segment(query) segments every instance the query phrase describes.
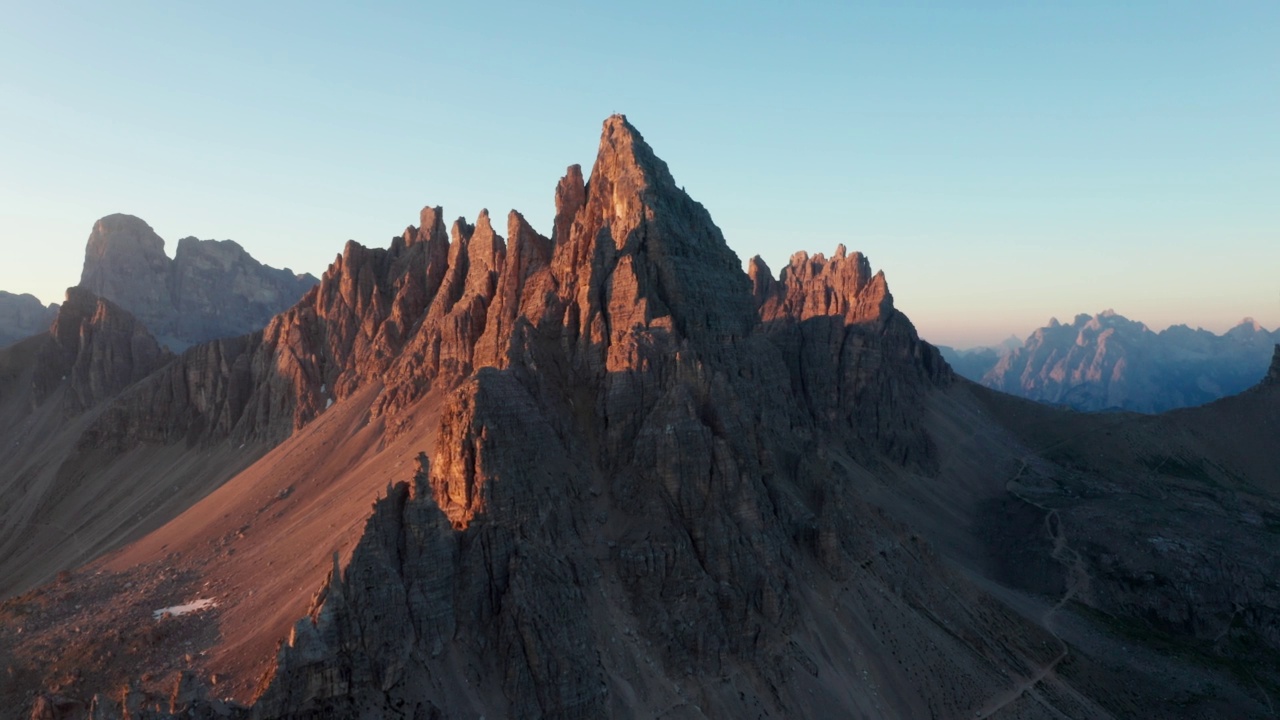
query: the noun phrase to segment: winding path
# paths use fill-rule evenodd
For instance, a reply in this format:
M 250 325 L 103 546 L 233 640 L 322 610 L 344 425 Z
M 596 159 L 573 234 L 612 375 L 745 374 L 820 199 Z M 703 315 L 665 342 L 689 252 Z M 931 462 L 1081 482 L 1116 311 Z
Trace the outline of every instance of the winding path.
M 1053 672 L 1059 663 L 1069 655 L 1069 647 L 1054 629 L 1056 613 L 1082 591 L 1088 588 L 1090 579 L 1084 559 L 1069 544 L 1057 509 L 1048 508 L 1018 493 L 1014 488 L 1028 465 L 1025 458 L 1020 468 L 1008 485 L 1008 491 L 1024 502 L 1045 511 L 1045 532 L 1054 545 L 1050 556 L 1065 567 L 1067 572 L 1065 592 L 1061 598 L 1042 615 L 1040 624 L 1056 638 L 1062 647 L 1059 654 L 1049 662 L 1039 667 L 1036 672 L 1010 689 L 990 699 L 987 704 L 975 712 L 974 718 L 988 718 L 1020 698 Z M 1056 712 L 1051 706 L 1045 706 L 1050 710 Z

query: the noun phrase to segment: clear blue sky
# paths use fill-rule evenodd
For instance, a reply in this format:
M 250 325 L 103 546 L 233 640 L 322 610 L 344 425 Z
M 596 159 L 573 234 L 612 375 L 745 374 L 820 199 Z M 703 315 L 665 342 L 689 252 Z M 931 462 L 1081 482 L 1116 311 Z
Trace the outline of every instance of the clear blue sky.
M 795 250 L 830 252 L 838 242 L 866 253 L 926 339 L 965 346 L 1025 334 L 1048 319 L 1110 308 L 1159 329 L 1177 321 L 1221 331 L 1248 314 L 1272 329 L 1280 324 L 1280 2 L 844 3 L 404 3 L 363 7 L 358 3 L 39 3 L 0 0 L 0 288 L 55 300 L 76 280 L 93 220 L 114 211 L 142 216 L 174 247 L 182 236 L 238 240 L 263 262 L 319 274 L 348 238 L 383 246 L 428 204 L 442 204 L 450 217 L 516 208 L 549 233 L 555 184 L 567 164 L 592 162 L 601 121 L 612 112 L 626 113 L 693 196 L 706 205 L 742 259 L 758 253 L 777 271 Z

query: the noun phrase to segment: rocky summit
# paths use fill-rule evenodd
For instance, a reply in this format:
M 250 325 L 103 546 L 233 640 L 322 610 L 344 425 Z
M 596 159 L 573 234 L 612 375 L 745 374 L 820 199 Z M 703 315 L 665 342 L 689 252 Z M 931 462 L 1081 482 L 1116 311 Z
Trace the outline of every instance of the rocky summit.
M 57 554 L 41 562 L 13 552 L 7 561 L 34 580 L 5 590 L 0 610 L 0 702 L 14 718 L 677 718 L 1266 717 L 1280 682 L 1274 519 L 1280 518 L 1279 451 L 1268 435 L 1280 418 L 1280 393 L 1269 383 L 1203 408 L 1154 417 L 1068 413 L 1003 395 L 959 378 L 896 307 L 886 279 L 860 252 L 796 253 L 777 276 L 757 257 L 743 267 L 704 208 L 686 194 L 626 117 L 607 119 L 590 175 L 572 165 L 557 185 L 550 237 L 511 212 L 502 235 L 487 211 L 446 227 L 441 209 L 429 206 L 383 249 L 349 242 L 316 287 L 254 334 L 197 345 L 176 358 L 160 353 L 105 301 L 70 298 L 93 315 L 0 353 L 0 421 L 58 429 L 20 438 L 8 477 L 27 514 L 6 516 L 4 528 L 40 532 Z M 131 337 L 126 372 L 105 376 L 96 361 Z M 52 353 L 83 373 L 36 373 L 30 357 Z
M 176 353 L 200 342 L 243 334 L 263 327 L 273 316 L 295 303 L 307 289 L 317 282 L 314 276 L 266 267 L 249 255 L 240 245 L 232 241 L 199 240 L 191 236 L 180 240 L 172 260 L 165 253 L 163 240 L 141 218 L 115 213 L 96 222 L 89 238 L 79 286 L 116 303 L 137 317 L 164 344 Z

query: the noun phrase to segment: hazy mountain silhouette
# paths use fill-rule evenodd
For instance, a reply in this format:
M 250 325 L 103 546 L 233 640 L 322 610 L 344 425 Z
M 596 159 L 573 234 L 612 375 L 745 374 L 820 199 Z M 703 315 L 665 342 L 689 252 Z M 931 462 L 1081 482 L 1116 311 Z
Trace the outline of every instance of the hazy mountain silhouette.
M 987 369 L 983 368 L 991 353 L 956 356 L 954 366 L 961 374 L 994 389 L 1039 401 L 1084 410 L 1123 409 L 1149 413 L 1202 404 L 1240 392 L 1257 383 L 1266 371 L 1274 344 L 1280 341 L 1280 333 L 1272 333 L 1248 318 L 1222 335 L 1178 324 L 1158 333 L 1109 310 L 1094 316 L 1079 315 L 1068 326 L 1055 321 L 1031 334 L 1023 346 L 1000 357 Z

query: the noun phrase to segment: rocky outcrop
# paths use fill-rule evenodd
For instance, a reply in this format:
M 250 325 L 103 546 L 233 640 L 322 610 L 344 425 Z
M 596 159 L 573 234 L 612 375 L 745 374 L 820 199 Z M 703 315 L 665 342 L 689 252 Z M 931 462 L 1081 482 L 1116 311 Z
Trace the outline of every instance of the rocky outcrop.
M 291 306 L 316 282 L 314 277 L 263 266 L 234 241 L 204 241 L 191 237 L 180 240 L 172 261 L 165 255 L 164 242 L 142 219 L 117 213 L 100 219 L 95 225 L 88 242 L 80 286 L 129 310 L 169 348 L 178 352 L 196 343 L 247 333 L 264 327 L 273 316 Z
M 1277 344 L 1274 349 L 1271 362 L 1266 375 L 1262 383 L 1271 385 L 1280 384 L 1280 344 Z
M 590 624 L 579 622 L 589 611 L 572 566 L 541 542 L 514 534 L 506 523 L 491 522 L 457 534 L 433 497 L 425 461 L 412 485 L 398 484 L 377 505 L 344 573 L 337 563 L 308 616 L 298 622 L 281 652 L 274 676 L 254 709 L 255 717 L 354 717 L 365 711 L 402 712 L 407 717 L 451 717 L 486 708 L 509 717 L 599 717 L 606 714 L 605 681 L 594 649 L 599 642 Z M 470 690 L 455 669 L 460 662 L 476 663 L 468 674 L 478 687 Z
M 100 219 L 95 224 L 87 242 L 85 260 L 79 285 L 90 292 L 113 301 L 130 310 L 144 322 L 158 328 L 171 303 L 168 290 L 171 263 L 164 250 L 164 241 L 140 218 L 123 214 L 113 214 Z
M 117 395 L 169 362 L 172 356 L 162 348 L 140 323 L 120 307 L 81 288 L 70 288 L 49 331 L 54 342 L 45 347 L 38 362 L 34 379 L 36 402 L 40 402 L 65 385 L 64 405 L 69 415 L 81 412 Z
M 849 450 L 864 461 L 872 462 L 876 456 L 892 458 L 895 462 L 925 469 L 934 468 L 934 452 L 927 432 L 918 423 L 923 413 L 923 388 L 947 384 L 952 374 L 935 348 L 920 340 L 909 320 L 895 309 L 883 272 L 872 275 L 869 262 L 860 252 L 849 255 L 841 245 L 830 260 L 819 254 L 796 253 L 776 281 L 761 258 L 753 257 L 748 270 L 765 333 L 779 347 L 788 366 L 792 390 L 807 406 L 812 416 L 824 426 L 838 425 L 853 441 Z
M 1030 335 L 1024 346 L 1004 356 L 980 379 L 983 385 L 1014 395 L 1080 410 L 1122 409 L 1150 413 L 1181 407 L 1199 405 L 1245 390 L 1262 378 L 1272 346 L 1278 338 L 1248 318 L 1221 336 L 1177 325 L 1158 333 L 1109 310 L 1095 316 L 1080 315 L 1069 325 L 1054 321 Z
M 1280 571 L 1280 560 L 1273 551 L 1280 505 L 1275 469 L 1280 457 L 1272 438 L 1280 419 L 1280 397 L 1274 384 L 1265 380 L 1249 391 L 1200 407 L 1156 415 L 1064 413 L 993 393 L 984 396 L 990 408 L 1014 432 L 1031 441 L 1039 457 L 1024 462 L 1007 486 L 1014 499 L 1044 521 L 1031 536 L 1052 539 L 1058 547 L 1052 554 L 1078 583 L 1072 596 L 1105 631 L 1129 643 L 1149 643 L 1165 654 L 1189 657 L 1209 666 L 1248 667 L 1258 683 L 1273 683 L 1280 672 L 1280 586 L 1272 580 Z M 1220 710 L 1206 715 L 1224 717 L 1253 714 Z M 1013 574 L 1028 579 L 1035 571 L 1019 567 Z M 1005 537 L 1001 544 L 1018 545 L 1027 541 Z M 986 521 L 997 527 L 1002 521 L 992 517 Z
M 35 297 L 28 294 L 16 295 L 8 292 L 0 291 L 0 349 L 23 339 L 46 331 L 56 316 L 58 308 L 57 303 L 46 306 Z
M 868 438 L 894 460 L 926 467 L 933 455 L 920 423 L 922 388 L 947 382 L 947 368 L 894 308 L 882 274 L 873 276 L 863 256 L 798 257 L 778 281 L 757 260 L 749 279 L 702 207 L 688 198 L 625 118 L 607 120 L 590 183 L 572 166 L 558 187 L 554 238 L 541 238 L 515 213 L 508 219 L 509 242 L 494 233 L 484 213 L 473 227 L 456 222 L 439 286 L 398 360 L 372 372 L 385 382 L 383 412 L 429 387 L 461 382 L 443 409 L 432 463 L 423 462 L 413 486 L 392 488 L 378 506 L 345 571 L 336 567 L 309 616 L 297 624 L 255 711 L 261 718 L 396 711 L 419 717 L 490 714 L 512 717 L 591 717 L 628 712 L 617 677 L 622 657 L 600 633 L 617 631 L 587 618 L 616 602 L 658 665 L 637 674 L 656 677 L 740 672 L 765 682 L 797 616 L 795 567 L 810 553 L 842 576 L 862 552 L 843 493 L 821 486 L 803 461 L 829 434 L 866 457 L 878 452 L 860 447 Z M 441 258 L 438 228 L 422 241 L 414 229 L 393 245 Z M 346 303 L 374 308 L 360 317 L 387 317 L 392 292 Z M 351 348 L 383 333 L 375 322 L 353 337 Z M 340 392 L 369 371 L 333 377 Z M 337 276 L 327 274 L 317 293 L 325 298 Z M 368 289 L 387 286 L 370 273 Z M 877 416 L 891 406 L 899 421 Z

